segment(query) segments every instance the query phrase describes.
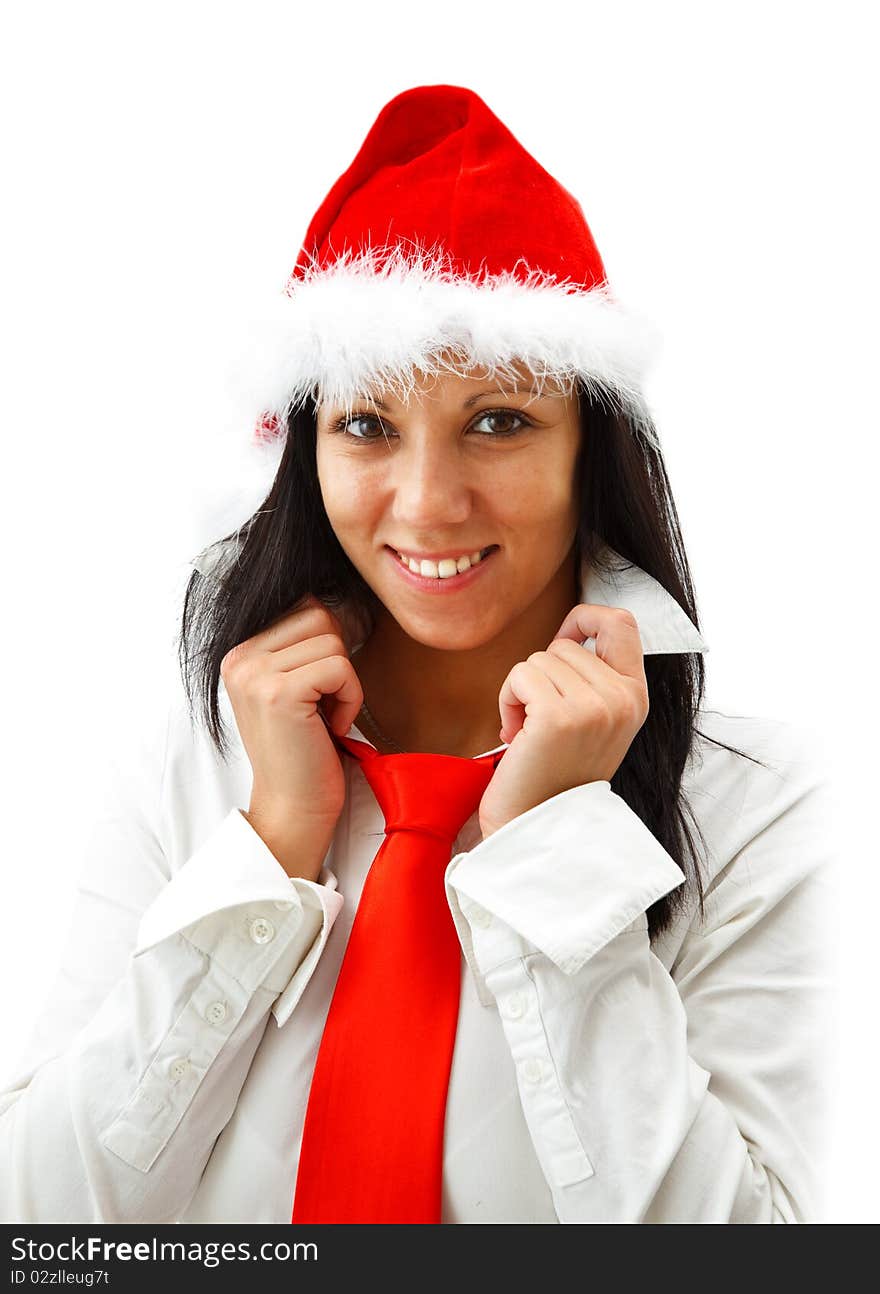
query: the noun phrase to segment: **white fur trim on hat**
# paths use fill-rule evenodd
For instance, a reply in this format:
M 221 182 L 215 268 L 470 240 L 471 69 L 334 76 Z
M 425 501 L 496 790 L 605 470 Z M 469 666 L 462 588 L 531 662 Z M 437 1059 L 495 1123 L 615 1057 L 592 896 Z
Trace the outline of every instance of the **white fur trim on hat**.
M 659 349 L 659 336 L 652 324 L 614 299 L 605 286 L 583 291 L 534 269 L 523 282 L 511 273 L 465 278 L 454 274 L 447 254 L 439 249 L 406 251 L 398 243 L 392 249 L 345 252 L 328 267 L 311 263 L 251 328 L 251 346 L 235 374 L 257 414 L 266 410 L 283 423 L 290 411 L 308 401 L 334 403 L 350 410 L 351 404 L 385 390 L 405 401 L 416 386 L 416 370 L 431 377 L 466 366 L 486 367 L 489 377 L 516 381 L 515 361 L 523 362 L 540 380 L 580 378 L 617 396 L 632 411 L 642 410 L 641 380 Z

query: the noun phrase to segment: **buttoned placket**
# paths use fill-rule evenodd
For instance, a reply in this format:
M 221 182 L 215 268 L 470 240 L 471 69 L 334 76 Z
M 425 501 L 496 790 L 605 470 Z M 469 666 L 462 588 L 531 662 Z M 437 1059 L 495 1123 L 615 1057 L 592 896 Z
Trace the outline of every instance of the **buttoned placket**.
M 302 905 L 293 887 L 291 900 L 274 900 L 243 909 L 234 926 L 222 934 L 215 915 L 203 919 L 186 932 L 186 937 L 209 957 L 206 973 L 138 1083 L 131 1098 L 101 1138 L 104 1145 L 133 1166 L 147 1173 L 175 1130 L 214 1060 L 242 1017 L 255 990 L 272 982 L 271 969 L 294 937 L 302 918 Z

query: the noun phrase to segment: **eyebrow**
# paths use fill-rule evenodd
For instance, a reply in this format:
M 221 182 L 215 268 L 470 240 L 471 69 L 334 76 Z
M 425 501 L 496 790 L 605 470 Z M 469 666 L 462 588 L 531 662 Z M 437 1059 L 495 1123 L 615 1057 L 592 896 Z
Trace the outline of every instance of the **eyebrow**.
M 559 400 L 564 398 L 561 393 L 547 393 L 535 388 L 523 391 L 514 391 L 498 389 L 494 389 L 477 393 L 465 400 L 462 407 L 471 407 L 479 400 L 487 396 L 499 396 L 507 398 L 517 398 L 527 395 L 537 396 L 538 398 Z M 389 412 L 388 406 L 379 400 L 370 399 L 368 402 L 376 407 Z

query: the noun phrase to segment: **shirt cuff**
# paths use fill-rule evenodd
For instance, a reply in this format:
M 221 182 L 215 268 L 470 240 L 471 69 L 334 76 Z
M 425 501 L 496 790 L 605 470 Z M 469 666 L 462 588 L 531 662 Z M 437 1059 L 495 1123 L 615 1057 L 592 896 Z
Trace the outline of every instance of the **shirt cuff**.
M 185 932 L 186 938 L 222 966 L 249 992 L 260 986 L 280 995 L 272 1009 L 279 1027 L 289 1018 L 309 979 L 343 903 L 334 874 L 323 867 L 317 882 L 289 875 L 238 808 L 234 808 L 172 878 L 141 917 L 134 952 L 135 957 L 169 937 Z
M 518 816 L 466 853 L 452 857 L 445 874 L 447 897 L 466 958 L 475 974 L 480 999 L 485 1006 L 493 1002 L 484 977 L 503 962 L 540 951 L 568 975 L 576 973 L 600 948 L 642 916 L 655 901 L 686 881 L 685 874 L 629 805 L 611 789 L 609 780 L 600 780 L 570 788 Z

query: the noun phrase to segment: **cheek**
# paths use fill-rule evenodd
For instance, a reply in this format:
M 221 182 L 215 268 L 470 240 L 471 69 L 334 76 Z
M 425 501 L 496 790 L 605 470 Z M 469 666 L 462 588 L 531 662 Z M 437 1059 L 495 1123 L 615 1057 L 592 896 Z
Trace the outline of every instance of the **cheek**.
M 333 529 L 339 534 L 362 527 L 368 519 L 371 501 L 375 502 L 376 492 L 370 487 L 367 475 L 345 460 L 339 461 L 332 453 L 322 452 L 319 446 L 316 458 L 317 473 L 324 507 Z
M 511 524 L 523 529 L 539 529 L 568 527 L 577 507 L 574 490 L 573 466 L 569 460 L 560 456 L 549 463 L 546 457 L 536 460 L 530 456 L 516 465 L 516 470 L 497 480 L 494 493 L 497 515 L 502 516 Z

